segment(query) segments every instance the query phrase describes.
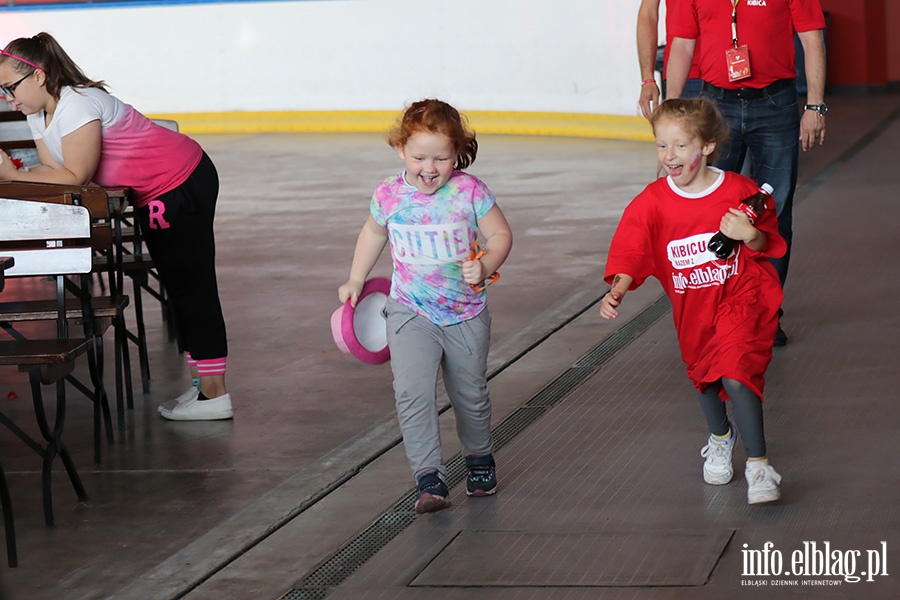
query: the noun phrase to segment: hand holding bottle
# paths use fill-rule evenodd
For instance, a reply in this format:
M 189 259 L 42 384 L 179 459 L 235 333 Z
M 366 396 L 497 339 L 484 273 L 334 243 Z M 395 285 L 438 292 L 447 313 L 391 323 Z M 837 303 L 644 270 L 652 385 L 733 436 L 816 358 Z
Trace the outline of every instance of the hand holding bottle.
M 763 183 L 756 194 L 742 201 L 737 209 L 730 209 L 730 214 L 737 215 L 745 214 L 752 226 L 765 209 L 767 200 L 772 196 L 773 188 L 767 183 Z M 732 252 L 737 241 L 729 237 L 721 229 L 709 240 L 708 249 L 714 253 L 718 259 L 726 259 Z M 721 227 L 730 222 L 728 213 L 723 218 Z

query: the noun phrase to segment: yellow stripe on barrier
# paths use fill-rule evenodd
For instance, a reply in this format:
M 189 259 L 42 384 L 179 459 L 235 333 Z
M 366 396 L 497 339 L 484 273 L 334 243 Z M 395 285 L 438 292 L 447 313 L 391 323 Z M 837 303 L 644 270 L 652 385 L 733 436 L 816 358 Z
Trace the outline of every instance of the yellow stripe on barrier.
M 288 132 L 327 133 L 336 132 L 366 132 L 385 133 L 394 123 L 399 111 L 282 111 L 278 112 L 234 112 L 155 114 L 149 117 L 177 121 L 180 131 L 189 134 Z M 643 117 L 574 113 L 479 111 L 465 111 L 472 127 L 479 134 L 496 134 L 579 137 L 651 141 L 655 138 L 648 123 Z

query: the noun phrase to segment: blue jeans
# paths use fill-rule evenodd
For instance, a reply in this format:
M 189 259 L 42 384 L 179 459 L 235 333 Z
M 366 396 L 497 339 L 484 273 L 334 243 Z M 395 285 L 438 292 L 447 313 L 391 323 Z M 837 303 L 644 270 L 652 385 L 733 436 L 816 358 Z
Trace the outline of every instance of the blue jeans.
M 702 80 L 698 78 L 692 78 L 687 80 L 683 89 L 681 97 L 684 98 L 693 98 L 699 96 L 701 91 Z M 667 88 L 666 80 L 663 80 L 661 90 L 663 98 L 666 98 Z
M 774 188 L 773 197 L 777 211 L 779 232 L 787 243 L 787 251 L 784 257 L 772 260 L 782 284 L 786 281 L 790 259 L 792 236 L 792 208 L 797 179 L 799 154 L 800 112 L 798 108 L 798 94 L 795 86 L 790 86 L 770 96 L 751 100 L 713 98 L 729 124 L 731 140 L 725 144 L 720 157 L 714 164 L 721 169 L 739 172 L 748 149 L 752 160 L 753 170 L 752 176 L 759 184 L 768 183 Z

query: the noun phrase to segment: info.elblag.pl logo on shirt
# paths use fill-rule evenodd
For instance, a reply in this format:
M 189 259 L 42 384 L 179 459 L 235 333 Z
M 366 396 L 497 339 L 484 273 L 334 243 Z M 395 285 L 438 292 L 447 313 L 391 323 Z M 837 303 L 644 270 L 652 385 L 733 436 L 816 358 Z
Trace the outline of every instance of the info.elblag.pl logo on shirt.
M 761 549 L 751 549 L 748 544 L 743 544 L 742 555 L 742 586 L 835 586 L 871 582 L 888 575 L 887 541 L 882 541 L 874 548 L 865 550 L 853 549 L 846 550 L 835 547 L 830 542 L 803 541 L 801 547 L 785 552 L 776 548 L 774 543 L 766 542 Z

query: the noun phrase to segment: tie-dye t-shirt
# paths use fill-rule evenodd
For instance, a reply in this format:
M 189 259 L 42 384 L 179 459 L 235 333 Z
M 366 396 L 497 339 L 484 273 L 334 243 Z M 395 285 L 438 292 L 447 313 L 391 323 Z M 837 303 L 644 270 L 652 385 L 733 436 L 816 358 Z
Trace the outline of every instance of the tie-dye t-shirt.
M 404 173 L 387 178 L 376 187 L 371 204 L 371 212 L 375 221 L 387 228 L 394 268 L 390 297 L 442 326 L 457 324 L 477 316 L 485 308 L 486 292 L 474 292 L 462 277 L 462 263 L 468 259 L 472 242 L 477 238 L 477 222 L 495 205 L 495 198 L 485 184 L 477 178 L 462 171 L 453 171 L 449 181 L 433 194 L 424 194 L 405 181 Z

